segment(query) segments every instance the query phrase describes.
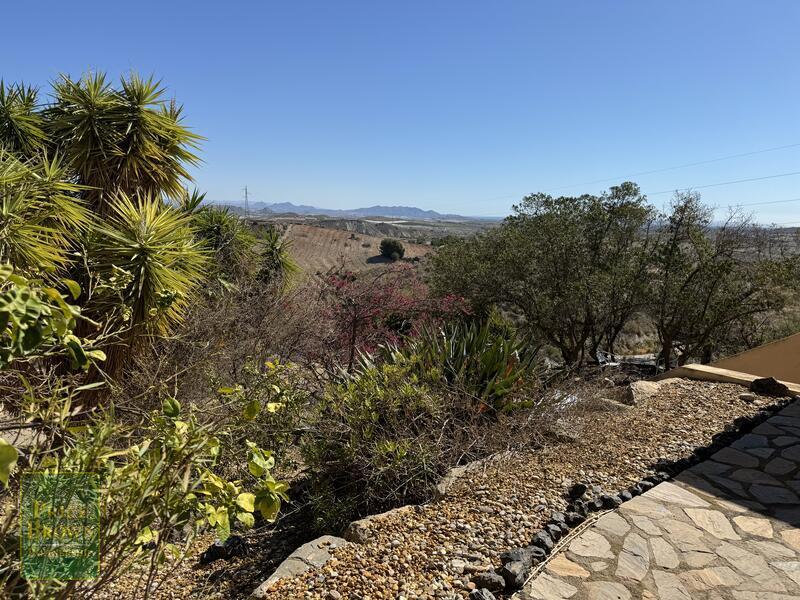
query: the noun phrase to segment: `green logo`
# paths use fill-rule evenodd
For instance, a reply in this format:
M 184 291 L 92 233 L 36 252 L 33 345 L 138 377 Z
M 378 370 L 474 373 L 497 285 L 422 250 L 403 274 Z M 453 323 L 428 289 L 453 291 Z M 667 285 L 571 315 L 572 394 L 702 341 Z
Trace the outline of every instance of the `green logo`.
M 30 580 L 58 579 L 63 580 L 93 579 L 99 575 L 99 529 L 98 482 L 96 474 L 87 473 L 72 473 L 50 474 L 28 472 L 22 474 L 20 510 L 21 524 L 21 555 L 23 576 Z

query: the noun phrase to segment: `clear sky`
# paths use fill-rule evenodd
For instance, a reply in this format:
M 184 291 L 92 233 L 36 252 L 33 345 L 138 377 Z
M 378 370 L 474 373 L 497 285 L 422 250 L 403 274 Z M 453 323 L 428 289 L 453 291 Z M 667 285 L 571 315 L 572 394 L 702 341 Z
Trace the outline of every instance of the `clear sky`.
M 589 182 L 800 143 L 800 3 L 796 0 L 671 0 L 662 2 L 595 0 L 409 0 L 220 2 L 48 0 L 5 5 L 0 77 L 44 85 L 62 72 L 78 76 L 85 69 L 103 70 L 115 77 L 130 70 L 158 76 L 185 107 L 187 123 L 207 138 L 195 181 L 214 200 L 238 200 L 246 183 L 254 201 L 304 203 L 333 209 L 396 203 L 470 215 L 503 215 L 521 195 L 539 190 L 566 194 L 595 192 L 614 182 Z M 668 190 L 800 171 L 800 145 L 779 150 L 634 177 L 657 205 L 669 199 Z M 800 199 L 800 175 L 698 189 L 709 204 L 722 205 Z M 761 221 L 800 222 L 799 201 L 749 207 Z

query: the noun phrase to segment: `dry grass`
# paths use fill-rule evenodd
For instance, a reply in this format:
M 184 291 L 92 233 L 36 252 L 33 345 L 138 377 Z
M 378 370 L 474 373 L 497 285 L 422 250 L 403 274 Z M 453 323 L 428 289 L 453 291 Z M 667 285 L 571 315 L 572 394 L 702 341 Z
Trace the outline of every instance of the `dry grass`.
M 306 273 L 326 272 L 331 268 L 343 266 L 348 269 L 356 271 L 365 269 L 385 261 L 379 256 L 381 237 L 364 235 L 337 229 L 333 229 L 297 224 L 289 224 L 285 236 L 293 243 L 291 253 L 293 258 Z M 403 242 L 406 251 L 405 258 L 421 257 L 432 251 L 431 246 Z

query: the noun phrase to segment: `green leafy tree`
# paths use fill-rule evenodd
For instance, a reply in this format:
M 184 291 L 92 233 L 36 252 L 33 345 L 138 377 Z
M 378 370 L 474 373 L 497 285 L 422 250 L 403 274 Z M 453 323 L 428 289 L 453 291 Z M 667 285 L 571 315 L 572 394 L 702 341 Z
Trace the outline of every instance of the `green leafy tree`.
M 405 249 L 402 243 L 398 240 L 386 238 L 380 242 L 380 252 L 382 256 L 396 261 L 404 257 Z

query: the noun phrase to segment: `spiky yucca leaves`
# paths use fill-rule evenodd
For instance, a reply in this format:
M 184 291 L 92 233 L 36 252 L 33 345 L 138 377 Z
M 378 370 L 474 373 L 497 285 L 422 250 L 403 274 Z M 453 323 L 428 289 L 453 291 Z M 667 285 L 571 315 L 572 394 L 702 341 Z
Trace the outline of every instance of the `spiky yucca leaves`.
M 0 79 L 0 148 L 13 152 L 21 156 L 30 157 L 44 148 L 47 137 L 43 128 L 44 124 L 42 117 L 38 110 L 37 103 L 38 89 L 22 84 L 7 85 Z
M 142 334 L 165 335 L 182 320 L 185 309 L 195 295 L 199 284 L 204 280 L 208 256 L 196 239 L 191 224 L 191 216 L 167 205 L 158 198 L 145 197 L 135 201 L 121 193 L 112 198 L 110 215 L 98 227 L 90 245 L 91 269 L 98 275 L 101 282 L 97 289 L 99 306 L 94 307 L 102 314 L 111 315 L 127 327 L 126 343 L 131 346 Z
M 44 271 L 49 272 L 60 270 L 67 266 L 76 238 L 82 234 L 90 223 L 90 219 L 82 201 L 75 196 L 81 187 L 68 182 L 64 167 L 57 159 L 23 160 L 0 148 L 0 263 L 9 262 L 18 270 L 28 274 Z
M 259 277 L 263 282 L 276 283 L 282 287 L 288 285 L 292 275 L 299 271 L 299 267 L 291 255 L 292 242 L 283 236 L 277 228 L 271 227 L 260 236 L 261 248 L 261 264 L 259 272 Z
M 252 271 L 252 265 L 256 258 L 253 249 L 255 237 L 247 228 L 241 219 L 226 208 L 219 208 L 207 206 L 193 210 L 192 215 L 193 226 L 197 236 L 213 256 L 217 277 L 227 280 L 233 279 Z M 191 205 L 192 197 L 186 201 Z
M 164 99 L 164 91 L 159 82 L 133 74 L 121 80 L 121 89 L 115 89 L 108 83 L 104 74 L 89 74 L 76 81 L 64 76 L 54 84 L 55 103 L 46 110 L 48 134 L 77 174 L 81 183 L 94 188 L 86 194 L 92 206 L 102 214 L 110 212 L 109 205 L 118 192 L 134 200 L 162 195 L 177 197 L 183 192 L 182 182 L 191 179 L 186 166 L 198 163 L 199 158 L 192 152 L 201 138 L 182 125 L 181 107 Z

